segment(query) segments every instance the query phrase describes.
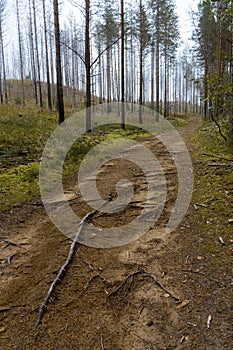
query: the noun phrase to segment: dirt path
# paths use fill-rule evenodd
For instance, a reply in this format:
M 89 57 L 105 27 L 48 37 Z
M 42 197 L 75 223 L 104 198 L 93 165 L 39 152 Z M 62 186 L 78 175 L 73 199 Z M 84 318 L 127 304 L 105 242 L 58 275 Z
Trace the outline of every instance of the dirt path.
M 230 340 L 230 321 L 227 315 L 223 318 L 216 313 L 220 306 L 225 307 L 228 302 L 221 297 L 226 285 L 217 278 L 211 277 L 205 269 L 205 260 L 199 252 L 200 236 L 198 229 L 198 214 L 190 207 L 189 213 L 176 231 L 170 236 L 165 234 L 165 225 L 173 208 L 177 192 L 177 176 L 172 158 L 157 140 L 144 140 L 145 144 L 154 152 L 163 165 L 169 191 L 164 211 L 155 227 L 137 241 L 119 248 L 101 249 L 80 246 L 73 262 L 63 282 L 57 289 L 40 326 L 37 331 L 32 331 L 37 315 L 37 309 L 68 252 L 71 241 L 55 228 L 38 202 L 21 208 L 14 208 L 12 212 L 1 214 L 2 223 L 0 231 L 1 248 L 0 341 L 0 349 L 37 350 L 81 349 L 132 350 L 152 349 L 161 350 L 183 349 L 204 350 L 231 349 Z M 139 170 L 120 161 L 115 161 L 103 170 L 100 175 L 98 188 L 102 196 L 107 199 L 110 193 L 114 194 L 114 185 L 119 179 L 119 174 L 134 182 L 135 194 L 133 204 L 119 215 L 98 216 L 94 218 L 95 225 L 116 226 L 128 222 L 140 212 L 146 194 L 145 179 Z M 141 269 L 154 274 L 167 289 L 179 297 L 183 303 L 179 303 L 166 293 L 148 276 L 139 274 L 132 277 L 113 295 L 109 297 L 109 293 L 117 288 L 127 276 Z M 190 148 L 190 137 L 199 123 L 198 118 L 193 118 L 181 131 L 182 136 Z M 83 216 L 89 209 L 78 195 L 70 201 L 73 209 Z M 207 318 L 213 311 L 213 307 L 218 318 L 207 329 Z M 66 185 L 67 192 L 77 190 L 75 181 Z M 110 185 L 106 189 L 106 180 Z

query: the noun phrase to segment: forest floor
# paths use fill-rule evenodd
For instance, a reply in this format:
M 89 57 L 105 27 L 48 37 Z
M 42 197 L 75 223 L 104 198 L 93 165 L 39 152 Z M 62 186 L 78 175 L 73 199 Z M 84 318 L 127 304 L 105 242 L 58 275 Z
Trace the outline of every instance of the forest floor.
M 186 216 L 180 226 L 170 235 L 166 234 L 164 228 L 173 207 L 177 190 L 177 178 L 172 160 L 165 151 L 163 146 L 153 139 L 143 139 L 146 146 L 155 151 L 163 166 L 169 188 L 169 192 L 164 211 L 156 226 L 138 240 L 123 247 L 100 249 L 79 245 L 75 256 L 63 281 L 55 290 L 42 321 L 37 330 L 33 330 L 37 318 L 38 308 L 69 251 L 70 240 L 59 232 L 51 222 L 39 200 L 23 205 L 14 206 L 11 210 L 0 212 L 1 227 L 0 232 L 1 285 L 0 304 L 0 349 L 5 350 L 51 350 L 75 349 L 80 350 L 140 350 L 144 349 L 165 350 L 229 350 L 233 348 L 232 261 L 233 246 L 232 227 L 232 182 L 223 174 L 232 172 L 232 164 L 211 166 L 212 159 L 199 154 L 197 137 L 206 131 L 200 127 L 201 121 L 199 117 L 193 117 L 179 131 L 190 151 L 193 160 L 195 183 L 193 199 Z M 108 198 L 109 190 L 104 184 L 108 181 L 111 189 L 118 180 L 118 174 L 126 176 L 136 182 L 137 201 L 120 218 L 121 225 L 128 222 L 138 211 L 145 198 L 145 188 L 143 175 L 137 170 L 118 161 L 113 161 L 111 167 L 104 168 L 101 174 L 99 189 L 103 197 Z M 89 211 L 78 195 L 70 200 L 70 205 L 82 215 Z M 116 217 L 93 217 L 94 222 L 107 226 L 118 223 Z M 77 193 L 75 179 L 70 179 L 66 184 L 66 191 Z M 164 291 L 151 277 L 151 272 L 171 294 Z M 175 300 L 171 295 L 176 295 L 180 301 Z

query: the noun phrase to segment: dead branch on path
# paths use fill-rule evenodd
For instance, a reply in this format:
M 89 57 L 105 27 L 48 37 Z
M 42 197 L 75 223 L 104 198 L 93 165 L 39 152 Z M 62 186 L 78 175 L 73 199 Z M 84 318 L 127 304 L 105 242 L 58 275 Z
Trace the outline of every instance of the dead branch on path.
M 182 272 L 190 273 L 194 274 L 198 274 L 199 275 L 204 276 L 216 282 L 217 282 L 221 283 L 225 285 L 226 284 L 222 281 L 206 273 L 200 271 L 196 271 L 191 269 L 182 269 Z
M 82 231 L 85 224 L 90 217 L 94 215 L 97 211 L 98 210 L 94 210 L 86 215 L 81 221 L 79 227 L 79 228 L 73 241 L 70 247 L 69 253 L 67 258 L 65 262 L 60 269 L 56 277 L 53 281 L 43 301 L 40 306 L 36 323 L 35 322 L 34 330 L 36 330 L 41 322 L 43 316 L 46 310 L 47 306 L 47 304 L 55 288 L 61 281 L 64 277 L 67 270 L 75 254 L 77 245 L 78 245 L 78 239 L 81 232 Z
M 19 246 L 19 244 L 10 240 L 6 239 L 4 241 L 6 244 L 4 248 L 2 249 L 4 249 L 11 245 L 15 246 Z
M 12 307 L 6 307 L 4 308 L 0 308 L 0 313 L 3 312 L 9 311 L 12 310 Z
M 4 307 L 0 308 L 0 313 L 10 311 L 16 308 L 21 308 L 27 306 L 25 305 L 16 305 L 14 306 Z
M 89 279 L 84 288 L 83 291 L 84 293 L 88 288 L 90 283 L 96 279 L 98 278 L 104 283 L 106 282 L 105 278 L 101 277 L 100 274 L 95 274 L 97 275 L 94 275 Z
M 220 124 L 218 122 L 214 117 L 212 113 L 211 114 L 211 118 L 213 122 L 217 125 L 220 136 L 227 142 L 228 140 L 228 138 L 222 133 Z
M 219 155 L 215 155 L 204 153 L 202 153 L 202 155 L 207 156 L 213 158 L 217 158 L 225 160 L 231 162 L 233 161 L 233 159 L 230 159 L 226 157 Z
M 105 350 L 103 336 L 102 330 L 101 329 L 100 342 L 101 346 L 101 350 Z
M 126 284 L 128 280 L 133 278 L 138 275 L 142 275 L 146 277 L 150 277 L 159 288 L 169 295 L 175 300 L 179 302 L 181 302 L 180 298 L 175 295 L 171 292 L 165 287 L 163 285 L 157 278 L 156 276 L 149 272 L 144 269 L 141 269 L 141 270 L 134 272 L 128 275 L 121 283 L 117 288 L 110 293 L 109 292 L 108 298 L 112 297 L 113 296 L 118 293 L 119 290 Z
M 13 258 L 13 257 L 17 255 L 17 253 L 15 253 L 11 255 L 6 259 L 7 265 L 10 265 Z
M 81 261 L 85 263 L 88 267 L 90 271 L 94 271 L 94 268 L 91 264 L 91 263 L 82 258 L 80 258 Z
M 233 163 L 208 163 L 207 166 L 212 167 L 218 167 L 229 168 L 233 167 Z

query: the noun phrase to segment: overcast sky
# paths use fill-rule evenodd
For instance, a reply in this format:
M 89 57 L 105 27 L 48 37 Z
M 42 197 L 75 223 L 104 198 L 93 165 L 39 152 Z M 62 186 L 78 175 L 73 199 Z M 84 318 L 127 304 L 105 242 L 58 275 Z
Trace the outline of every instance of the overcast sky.
M 181 39 L 186 43 L 191 36 L 193 27 L 192 26 L 192 22 L 189 14 L 190 10 L 192 10 L 196 11 L 200 0 L 176 0 L 177 12 L 180 22 L 180 31 Z
M 192 10 L 196 11 L 197 9 L 197 5 L 199 4 L 200 0 L 176 0 L 177 13 L 179 17 L 180 23 L 180 31 L 181 39 L 186 43 L 191 36 L 192 32 L 192 22 L 189 13 Z M 72 12 L 72 7 L 69 2 L 67 2 L 65 7 L 64 5 L 62 13 L 63 14 L 63 18 L 67 16 L 68 13 Z
M 191 36 L 192 32 L 192 22 L 189 14 L 190 10 L 197 11 L 197 6 L 201 0 L 176 0 L 177 13 L 179 17 L 180 23 L 180 32 L 181 38 L 186 44 Z M 5 43 L 8 45 L 12 45 L 12 42 L 14 42 L 17 48 L 17 30 L 15 14 L 15 0 L 7 0 L 7 19 L 6 23 L 8 23 L 8 28 L 6 32 L 5 39 Z M 67 0 L 63 3 L 61 14 L 62 14 L 62 23 L 69 13 L 74 13 L 74 10 L 70 4 L 71 3 Z M 76 9 L 75 15 L 79 13 Z M 22 11 L 22 5 L 21 8 Z

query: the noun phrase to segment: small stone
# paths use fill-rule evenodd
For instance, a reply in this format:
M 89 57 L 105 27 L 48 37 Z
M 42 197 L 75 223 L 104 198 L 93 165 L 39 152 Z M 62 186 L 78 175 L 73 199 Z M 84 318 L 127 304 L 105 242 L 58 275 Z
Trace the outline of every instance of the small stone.
M 149 327 L 153 326 L 154 322 L 151 320 L 150 319 L 147 323 L 148 328 Z
M 189 305 L 190 301 L 188 300 L 184 300 L 182 303 L 177 306 L 177 310 L 178 309 L 184 308 Z

